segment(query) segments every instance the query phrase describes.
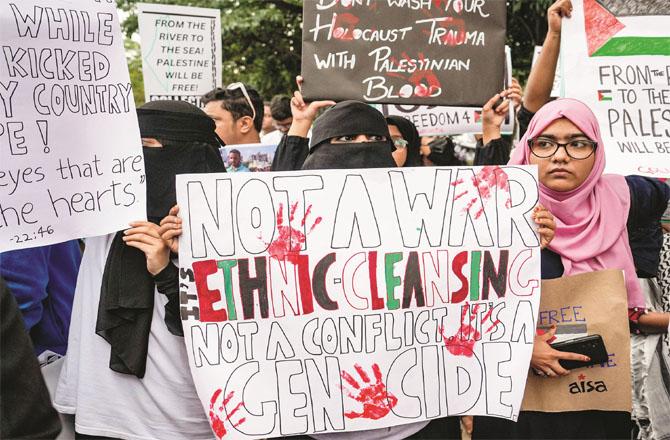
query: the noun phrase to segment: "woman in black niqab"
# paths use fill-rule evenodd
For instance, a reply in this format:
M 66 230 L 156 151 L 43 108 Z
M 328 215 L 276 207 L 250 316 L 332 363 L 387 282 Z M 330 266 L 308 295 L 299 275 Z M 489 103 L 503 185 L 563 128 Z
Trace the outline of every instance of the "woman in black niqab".
M 96 332 L 110 344 L 110 368 L 116 372 L 143 377 L 145 372 L 149 333 L 151 325 L 155 290 L 169 290 L 176 277 L 176 267 L 169 262 L 169 249 L 165 248 L 166 266 L 157 273 L 150 273 L 148 259 L 151 245 L 160 246 L 160 236 L 157 232 L 160 221 L 176 203 L 175 179 L 177 174 L 196 173 L 225 172 L 225 167 L 219 152 L 220 142 L 214 131 L 215 124 L 206 114 L 196 107 L 183 101 L 157 101 L 146 104 L 137 110 L 145 164 L 148 222 L 132 223 L 133 228 L 127 231 L 119 231 L 112 242 L 103 274 Z M 178 300 L 176 292 L 169 292 L 165 321 L 171 333 L 180 335 L 181 329 L 178 313 Z

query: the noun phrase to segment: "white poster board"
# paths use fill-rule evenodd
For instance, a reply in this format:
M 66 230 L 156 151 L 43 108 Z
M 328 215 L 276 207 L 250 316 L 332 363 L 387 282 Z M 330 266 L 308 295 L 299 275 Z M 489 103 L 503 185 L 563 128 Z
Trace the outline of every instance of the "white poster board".
M 441 136 L 476 133 L 482 133 L 481 108 L 467 107 L 435 106 L 426 106 L 394 104 L 383 104 L 376 107 L 386 116 L 402 116 L 412 121 L 417 128 L 420 136 Z M 514 132 L 515 116 L 514 107 L 510 106 L 509 114 L 501 127 L 501 132 L 506 135 Z M 505 76 L 505 85 L 511 84 L 512 70 L 511 51 L 509 47 L 505 46 L 506 63 Z
M 595 0 L 573 0 L 572 19 L 564 19 L 562 37 L 565 96 L 578 99 L 588 104 L 598 118 L 607 154 L 606 172 L 626 175 L 637 174 L 659 177 L 670 177 L 670 25 L 670 10 L 667 3 L 650 1 L 626 2 L 614 0 L 603 1 L 604 6 Z
M 3 55 L 0 59 L 0 251 L 46 245 L 82 237 L 101 235 L 126 228 L 129 222 L 146 218 L 144 165 L 139 131 L 121 31 L 114 4 L 107 2 L 59 0 L 0 1 L 0 39 Z
M 138 3 L 138 20 L 141 43 L 145 98 L 146 102 L 158 100 L 183 100 L 201 107 L 201 96 L 222 84 L 222 62 L 220 10 L 160 4 L 152 4 Z
M 343 170 L 195 175 L 177 176 L 177 195 L 184 224 L 180 241 L 181 313 L 190 365 L 196 387 L 217 438 L 243 439 L 381 428 L 460 414 L 475 414 L 517 419 L 532 351 L 539 300 L 540 260 L 539 244 L 531 214 L 538 200 L 536 167 L 428 168 Z

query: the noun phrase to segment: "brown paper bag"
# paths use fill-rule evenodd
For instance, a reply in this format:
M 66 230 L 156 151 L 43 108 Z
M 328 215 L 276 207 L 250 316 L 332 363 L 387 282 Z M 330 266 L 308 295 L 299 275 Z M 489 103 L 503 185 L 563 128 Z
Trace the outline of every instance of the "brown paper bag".
M 627 297 L 622 270 L 608 270 L 549 280 L 542 282 L 540 313 L 538 317 L 538 330 L 548 330 L 553 323 L 557 326 L 556 342 L 588 335 L 601 334 L 610 357 L 607 363 L 590 367 L 574 369 L 566 377 L 554 378 L 539 377 L 530 370 L 521 410 L 528 411 L 554 412 L 588 410 L 631 411 L 630 348 L 630 340 L 627 310 Z

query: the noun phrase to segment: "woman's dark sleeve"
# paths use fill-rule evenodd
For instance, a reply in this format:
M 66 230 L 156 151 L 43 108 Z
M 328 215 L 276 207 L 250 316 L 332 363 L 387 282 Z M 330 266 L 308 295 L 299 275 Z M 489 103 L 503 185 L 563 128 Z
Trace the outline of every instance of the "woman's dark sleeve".
M 517 118 L 519 129 L 519 137 L 523 137 L 527 130 L 531 120 L 536 113 L 531 112 L 522 105 L 517 114 Z
M 275 152 L 271 169 L 273 171 L 289 171 L 301 169 L 309 151 L 309 139 L 302 137 L 285 135 L 282 138 Z
M 166 295 L 168 301 L 165 307 L 165 316 L 164 321 L 171 334 L 178 336 L 184 336 L 180 314 L 179 283 L 178 268 L 170 262 L 163 270 L 154 277 L 154 282 L 159 293 Z
M 670 187 L 657 179 L 640 176 L 625 176 L 629 187 L 631 200 L 627 226 L 630 244 L 638 276 L 646 278 L 656 277 L 660 258 L 660 252 L 663 240 L 660 220 L 667 207 L 670 196 Z
M 491 141 L 485 146 L 481 146 L 481 141 L 478 141 L 475 153 L 474 166 L 497 165 L 505 165 L 509 162 L 511 150 L 511 146 L 510 142 L 503 138 L 499 138 Z

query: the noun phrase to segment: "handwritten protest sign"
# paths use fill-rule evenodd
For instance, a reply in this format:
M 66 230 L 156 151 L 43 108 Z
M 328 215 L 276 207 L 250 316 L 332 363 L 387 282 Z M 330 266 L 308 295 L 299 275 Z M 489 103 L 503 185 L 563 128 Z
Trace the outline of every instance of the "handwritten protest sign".
M 345 1 L 331 0 L 304 1 L 302 73 L 305 79 L 303 93 L 307 99 L 354 99 L 375 103 L 469 106 L 481 106 L 502 87 L 504 64 L 503 52 L 506 27 L 506 6 L 504 0 L 429 1 L 391 0 L 386 1 L 366 0 Z
M 425 106 L 390 104 L 383 104 L 378 106 L 380 111 L 386 116 L 394 115 L 404 117 L 412 121 L 417 128 L 420 136 L 436 136 L 453 135 L 467 133 L 482 133 L 481 108 L 465 107 Z M 501 133 L 510 135 L 514 130 L 515 115 L 513 106 L 510 106 L 509 115 L 501 126 Z M 504 84 L 507 88 L 511 83 L 512 73 L 511 50 L 506 45 L 505 50 L 506 61 L 505 78 Z
M 516 419 L 520 407 L 533 343 L 539 299 L 539 244 L 530 214 L 538 199 L 535 167 L 448 168 L 343 170 L 177 176 L 177 194 L 184 224 L 180 243 L 181 313 L 190 365 L 199 395 L 217 436 L 236 439 L 380 428 L 458 414 L 479 414 Z
M 530 373 L 523 402 L 523 410 L 549 412 L 594 410 L 631 412 L 630 338 L 627 309 L 627 294 L 622 270 L 607 270 L 576 275 L 542 282 L 542 296 L 537 328 L 545 332 L 556 325 L 556 342 L 567 341 L 590 335 L 601 335 L 608 354 L 607 361 L 599 365 L 571 370 L 568 375 L 549 379 Z
M 572 18 L 563 22 L 562 47 L 567 48 L 562 54 L 565 96 L 580 99 L 591 107 L 599 121 L 607 155 L 607 172 L 622 174 L 640 174 L 659 177 L 670 177 L 670 141 L 670 29 L 668 22 L 670 15 L 666 2 L 609 0 L 599 2 L 595 0 L 574 0 Z
M 127 227 L 129 221 L 145 218 L 146 212 L 143 159 L 135 109 L 120 29 L 114 3 L 98 1 L 76 2 L 61 0 L 22 0 L 0 2 L 0 43 L 3 55 L 0 59 L 0 251 L 51 244 L 75 238 L 105 234 Z
M 144 87 L 146 101 L 165 100 L 183 100 L 201 107 L 200 97 L 222 83 L 222 61 L 220 11 L 216 9 L 210 9 L 159 4 L 149 4 L 139 3 L 138 8 L 138 22 L 141 41 Z

